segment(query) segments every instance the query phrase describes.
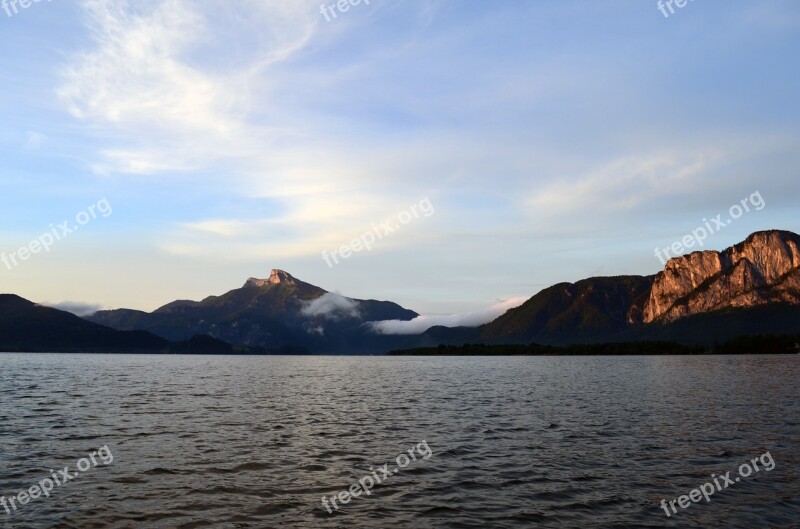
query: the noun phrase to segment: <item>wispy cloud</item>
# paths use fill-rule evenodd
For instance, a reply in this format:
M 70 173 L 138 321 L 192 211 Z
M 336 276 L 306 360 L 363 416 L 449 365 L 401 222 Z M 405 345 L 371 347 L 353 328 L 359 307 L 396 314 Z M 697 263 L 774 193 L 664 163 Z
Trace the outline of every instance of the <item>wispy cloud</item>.
M 655 9 L 616 9 L 609 4 L 572 1 L 502 5 L 437 0 L 419 3 L 383 0 L 326 24 L 316 0 L 79 0 L 50 6 L 51 17 L 29 18 L 31 32 L 6 32 L 0 37 L 13 52 L 0 58 L 10 84 L 3 101 L 2 145 L 8 188 L 3 208 L 15 229 L 40 230 L 38 208 L 57 209 L 66 196 L 115 192 L 123 214 L 117 220 L 134 258 L 119 261 L 138 270 L 159 270 L 146 279 L 161 286 L 147 294 L 132 284 L 85 294 L 113 305 L 118 292 L 156 304 L 166 289 L 191 289 L 192 295 L 206 295 L 207 283 L 184 274 L 185 265 L 230 270 L 278 260 L 313 273 L 325 266 L 319 253 L 342 244 L 425 195 L 437 203 L 436 221 L 398 233 L 357 266 L 340 267 L 332 285 L 362 297 L 364 266 L 453 275 L 457 281 L 431 281 L 437 299 L 454 299 L 461 280 L 475 280 L 498 254 L 514 264 L 502 292 L 523 292 L 526 284 L 575 279 L 594 268 L 610 241 L 625 239 L 625 255 L 637 255 L 634 245 L 652 238 L 653 226 L 673 226 L 719 206 L 720 194 L 760 191 L 775 197 L 761 227 L 792 227 L 788 209 L 797 185 L 797 78 L 786 66 L 796 46 L 797 3 L 790 0 L 708 5 L 677 25 L 663 23 Z M 607 262 L 608 270 L 645 271 L 619 251 Z M 495 294 L 491 280 L 468 293 L 470 308 Z M 31 298 L 52 296 L 48 280 L 30 280 Z M 102 252 L 120 239 L 110 231 L 87 243 Z M 38 183 L 30 200 L 17 199 L 29 186 L 34 161 Z M 85 261 L 77 255 L 59 262 L 81 271 Z M 374 287 L 394 292 L 390 278 L 376 277 Z M 90 273 L 116 285 L 114 269 Z M 621 34 L 601 29 L 619 23 L 634 30 Z M 572 252 L 555 267 L 550 259 L 561 250 Z M 705 39 L 701 28 L 715 24 L 715 39 Z M 426 303 L 430 289 L 407 303 Z
M 336 139 L 324 138 L 324 128 L 315 126 L 324 116 L 307 116 L 305 123 L 284 113 L 277 93 L 285 94 L 298 79 L 292 79 L 279 67 L 303 51 L 320 25 L 319 5 L 313 1 L 247 0 L 233 8 L 229 2 L 189 0 L 145 1 L 117 0 L 87 0 L 82 4 L 92 37 L 89 49 L 71 57 L 58 93 L 72 115 L 101 133 L 103 146 L 92 166 L 99 174 L 159 175 L 160 180 L 178 172 L 202 172 L 202 180 L 216 180 L 226 194 L 273 200 L 277 207 L 259 216 L 245 215 L 238 217 L 203 216 L 176 224 L 161 237 L 158 246 L 169 254 L 207 256 L 220 244 L 230 249 L 229 255 L 245 259 L 270 255 L 281 257 L 317 254 L 331 243 L 352 239 L 352 234 L 405 205 L 405 198 L 385 194 L 409 177 L 390 169 L 393 157 L 367 160 L 368 146 L 348 146 L 346 155 Z M 314 85 L 336 87 L 337 72 L 315 74 Z M 403 237 L 392 242 L 402 245 Z
M 593 211 L 611 212 L 632 209 L 653 200 L 697 189 L 698 185 L 693 179 L 703 176 L 716 163 L 724 158 L 721 152 L 712 150 L 668 151 L 649 155 L 627 156 L 615 160 L 577 177 L 567 177 L 535 192 L 529 202 L 535 211 L 544 215 L 570 215 L 591 206 Z
M 255 111 L 251 89 L 272 65 L 288 58 L 308 41 L 315 26 L 306 1 L 294 2 L 247 0 L 239 5 L 239 13 L 247 11 L 250 25 L 260 23 L 258 48 L 246 49 L 251 43 L 245 43 L 238 49 L 229 47 L 240 43 L 241 26 L 237 24 L 229 3 L 217 1 L 168 0 L 164 1 L 88 0 L 83 3 L 87 26 L 92 36 L 90 49 L 72 56 L 70 64 L 63 69 L 63 84 L 57 92 L 74 117 L 91 124 L 119 145 L 105 147 L 94 169 L 106 173 L 134 173 L 147 174 L 203 169 L 215 160 L 259 155 L 274 136 L 269 124 L 254 124 L 249 115 Z M 217 67 L 213 61 L 225 48 L 230 51 L 224 58 L 226 68 Z M 216 50 L 202 61 L 197 56 L 209 50 Z
M 47 139 L 45 135 L 41 133 L 34 131 L 29 131 L 27 134 L 27 140 L 25 143 L 25 149 L 32 151 L 40 149 L 46 140 Z

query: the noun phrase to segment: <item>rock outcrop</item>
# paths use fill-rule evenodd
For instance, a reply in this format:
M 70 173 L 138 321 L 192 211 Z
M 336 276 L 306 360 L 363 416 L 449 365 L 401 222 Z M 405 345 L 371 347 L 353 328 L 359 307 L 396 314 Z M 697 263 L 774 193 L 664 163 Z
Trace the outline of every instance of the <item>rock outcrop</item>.
M 290 274 L 282 270 L 273 269 L 268 279 L 249 278 L 243 287 L 254 287 L 259 288 L 270 285 L 297 285 L 297 280 Z
M 787 231 L 766 231 L 754 233 L 744 242 L 721 252 L 707 251 L 694 253 L 671 259 L 667 264 L 665 270 L 657 275 L 641 314 L 641 323 L 670 322 L 687 316 L 730 308 L 745 308 L 780 302 L 800 304 L 800 236 Z M 640 323 L 632 315 L 630 323 Z

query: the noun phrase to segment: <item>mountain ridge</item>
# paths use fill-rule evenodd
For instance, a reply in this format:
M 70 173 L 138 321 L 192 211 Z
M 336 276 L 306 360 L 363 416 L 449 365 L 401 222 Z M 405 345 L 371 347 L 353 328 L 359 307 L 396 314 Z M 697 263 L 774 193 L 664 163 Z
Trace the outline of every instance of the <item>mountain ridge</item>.
M 169 342 L 148 332 L 139 330 L 121 331 L 87 321 L 73 314 L 37 304 L 14 294 L 0 294 L 0 350 L 7 352 L 30 351 L 57 351 L 67 349 L 86 352 L 97 351 L 153 352 L 167 347 Z
M 368 322 L 391 319 L 410 320 L 419 315 L 390 301 L 364 300 L 344 297 L 298 279 L 283 270 L 273 269 L 267 279 L 252 278 L 246 280 L 243 286 L 218 296 L 209 296 L 200 301 L 173 301 L 150 313 L 125 309 L 98 312 L 85 318 L 90 321 L 121 330 L 142 329 L 171 340 L 184 340 L 194 335 L 206 335 L 239 345 L 257 347 L 272 347 L 299 346 L 322 352 L 335 353 L 373 351 L 379 341 L 404 343 L 408 340 L 398 339 L 380 340 L 364 325 Z
M 180 352 L 202 349 L 209 351 L 308 351 L 321 354 L 381 354 L 397 349 L 471 343 L 560 345 L 641 341 L 673 342 L 689 345 L 704 345 L 756 333 L 797 335 L 800 330 L 800 236 L 782 229 L 752 233 L 746 240 L 721 251 L 705 250 L 670 259 L 660 273 L 647 276 L 634 275 L 597 277 L 556 284 L 533 295 L 524 303 L 482 326 L 457 328 L 433 327 L 418 335 L 375 334 L 373 322 L 392 320 L 410 321 L 420 315 L 393 302 L 349 298 L 299 280 L 286 271 L 274 268 L 266 279 L 251 277 L 239 288 L 198 301 L 177 299 L 150 312 L 124 309 L 97 312 L 84 318 L 40 307 L 15 295 L 0 296 L 0 330 L 7 346 L 25 345 L 21 328 L 32 334 L 27 345 L 39 351 L 44 346 L 58 346 L 58 332 L 71 349 L 89 347 L 164 349 Z M 37 322 L 41 323 L 51 341 L 37 342 Z
M 719 313 L 720 319 L 725 319 L 726 311 L 784 304 L 788 307 L 800 305 L 800 235 L 784 230 L 767 230 L 753 233 L 746 240 L 721 251 L 705 250 L 670 259 L 662 272 L 649 276 L 620 276 L 588 278 L 574 283 L 562 283 L 539 292 L 525 303 L 483 326 L 475 336 L 482 341 L 503 343 L 538 340 L 544 343 L 565 344 L 655 333 L 657 328 L 646 330 L 647 326 L 675 323 L 692 316 Z M 607 321 L 591 319 L 599 310 L 605 315 Z M 627 313 L 624 324 L 618 316 L 623 310 Z M 548 311 L 551 316 L 543 321 L 542 314 Z M 573 323 L 567 329 L 561 324 L 566 321 Z
M 660 273 L 646 276 L 635 275 L 586 278 L 573 283 L 563 282 L 544 289 L 518 307 L 481 326 L 466 328 L 433 327 L 418 335 L 403 336 L 389 335 L 370 336 L 363 328 L 364 322 L 415 318 L 417 314 L 392 303 L 348 299 L 299 280 L 287 272 L 275 268 L 267 279 L 249 278 L 241 288 L 197 302 L 173 302 L 150 313 L 112 311 L 89 317 L 93 321 L 128 330 L 140 327 L 170 339 L 186 339 L 187 334 L 206 334 L 235 343 L 260 346 L 301 345 L 316 351 L 341 352 L 385 352 L 390 348 L 424 346 L 470 342 L 563 344 L 650 339 L 668 340 L 691 344 L 713 342 L 715 337 L 730 337 L 724 322 L 736 322 L 737 327 L 747 320 L 739 311 L 771 306 L 770 310 L 749 312 L 753 328 L 776 332 L 797 333 L 791 315 L 800 302 L 800 236 L 786 230 L 769 230 L 752 233 L 745 240 L 721 251 L 703 250 L 670 259 Z M 202 321 L 203 309 L 221 304 L 230 304 L 229 322 L 250 325 L 253 317 L 269 317 L 275 326 L 266 334 L 227 334 L 211 327 L 192 326 L 186 319 Z M 273 300 L 266 304 L 274 310 L 248 311 L 247 305 L 262 296 Z M 329 313 L 310 310 L 316 305 L 328 306 Z M 708 337 L 695 327 L 706 326 Z M 166 318 L 170 322 L 166 329 L 159 318 Z M 366 314 L 363 303 L 373 304 Z M 374 310 L 382 303 L 384 311 Z

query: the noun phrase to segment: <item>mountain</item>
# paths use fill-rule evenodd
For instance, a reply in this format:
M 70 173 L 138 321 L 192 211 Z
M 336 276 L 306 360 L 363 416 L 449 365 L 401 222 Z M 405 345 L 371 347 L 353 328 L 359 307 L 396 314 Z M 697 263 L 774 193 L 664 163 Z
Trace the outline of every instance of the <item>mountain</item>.
M 120 330 L 146 330 L 169 340 L 185 340 L 194 335 L 207 335 L 236 345 L 273 348 L 287 346 L 304 347 L 314 352 L 352 354 L 382 352 L 395 346 L 410 343 L 408 337 L 391 337 L 376 335 L 363 324 L 368 322 L 386 320 L 410 320 L 417 317 L 417 313 L 390 302 L 347 298 L 302 281 L 281 270 L 273 270 L 267 279 L 249 278 L 241 288 L 230 291 L 220 296 L 212 296 L 200 301 L 174 301 L 150 313 L 125 309 L 98 312 L 86 318 L 90 321 Z
M 763 333 L 796 334 L 800 331 L 800 236 L 791 232 L 773 230 L 754 233 L 743 242 L 721 252 L 702 251 L 671 259 L 663 271 L 654 276 L 630 276 L 591 278 L 574 283 L 562 283 L 541 291 L 521 306 L 509 311 L 492 322 L 476 329 L 431 329 L 423 335 L 422 344 L 428 346 L 437 339 L 446 345 L 472 341 L 490 343 L 537 343 L 557 345 L 606 341 L 663 340 L 705 345 L 739 336 Z
M 166 340 L 144 331 L 119 331 L 100 325 L 86 321 L 72 314 L 51 308 L 37 305 L 16 295 L 0 295 L 0 352 L 63 352 L 67 351 L 86 352 L 159 352 L 170 343 Z
M 52 352 L 178 354 L 303 354 L 308 352 L 300 348 L 267 349 L 261 348 L 235 347 L 228 343 L 208 336 L 193 336 L 186 340 L 172 342 L 146 331 L 120 331 L 87 321 L 67 312 L 39 305 L 15 295 L 0 295 L 0 352 Z
M 665 270 L 657 275 L 639 320 L 638 313 L 634 316 L 634 321 L 647 323 L 675 321 L 686 316 L 733 308 L 745 308 L 777 303 L 800 304 L 800 236 L 786 231 L 756 232 L 743 242 L 722 252 L 706 251 L 671 259 L 667 264 Z
M 544 290 L 517 308 L 509 311 L 484 327 L 480 334 L 481 338 L 491 341 L 516 341 L 529 342 L 536 341 L 555 342 L 575 340 L 588 341 L 604 337 L 627 328 L 630 312 L 643 304 L 653 284 L 653 277 L 622 276 L 586 279 L 573 284 L 569 283 L 558 284 Z
M 386 320 L 411 320 L 418 315 L 393 303 L 345 298 L 304 282 L 283 271 L 274 269 L 267 279 L 249 278 L 241 288 L 199 301 L 174 301 L 151 313 L 127 310 L 103 311 L 89 317 L 90 321 L 121 330 L 146 330 L 170 340 L 185 340 L 195 335 L 207 335 L 236 345 L 272 348 L 289 346 L 302 347 L 316 353 L 376 354 L 393 349 L 469 343 L 508 344 L 540 343 L 552 345 L 636 341 L 670 341 L 691 345 L 711 345 L 743 335 L 765 334 L 797 334 L 800 330 L 800 236 L 790 232 L 773 230 L 755 233 L 741 243 L 720 252 L 705 251 L 671 259 L 663 271 L 653 276 L 594 277 L 573 283 L 560 283 L 544 290 L 488 324 L 475 328 L 435 327 L 418 336 L 375 335 L 364 323 Z

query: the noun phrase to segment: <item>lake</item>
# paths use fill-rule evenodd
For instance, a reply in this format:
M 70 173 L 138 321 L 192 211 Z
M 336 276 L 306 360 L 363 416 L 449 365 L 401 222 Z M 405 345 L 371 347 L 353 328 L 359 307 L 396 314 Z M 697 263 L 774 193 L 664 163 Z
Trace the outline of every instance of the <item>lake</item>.
M 653 527 L 798 528 L 800 521 L 800 356 L 518 357 L 253 357 L 0 354 L 0 497 L 18 499 L 10 514 L 0 506 L 0 527 L 7 528 L 497 528 L 638 528 Z M 674 500 L 729 471 L 737 477 L 740 465 L 755 458 L 760 470 L 698 502 L 666 513 L 660 502 Z M 17 494 L 38 484 L 40 493 L 68 466 L 75 477 L 22 504 Z M 756 459 L 768 452 L 774 465 Z

